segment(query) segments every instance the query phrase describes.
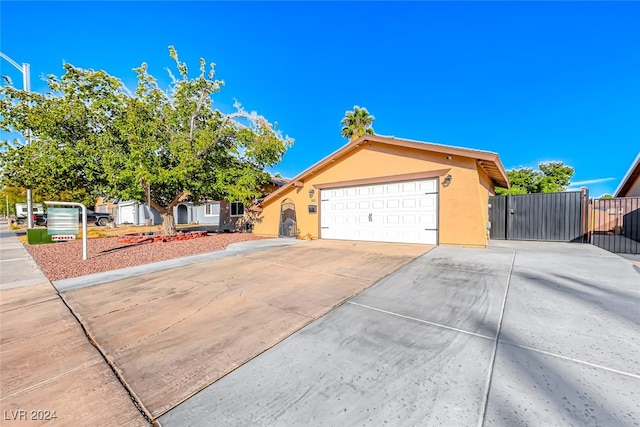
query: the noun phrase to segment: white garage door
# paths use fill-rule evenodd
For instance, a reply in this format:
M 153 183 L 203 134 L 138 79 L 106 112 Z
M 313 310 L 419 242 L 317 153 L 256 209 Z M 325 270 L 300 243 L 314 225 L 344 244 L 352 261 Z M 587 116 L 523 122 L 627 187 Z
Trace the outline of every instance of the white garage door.
M 134 224 L 135 222 L 135 206 L 133 205 L 124 205 L 126 206 L 121 206 L 119 207 L 120 213 L 120 224 Z
M 438 179 L 433 179 L 330 189 L 321 190 L 321 238 L 331 239 L 433 244 L 437 244 L 437 203 Z

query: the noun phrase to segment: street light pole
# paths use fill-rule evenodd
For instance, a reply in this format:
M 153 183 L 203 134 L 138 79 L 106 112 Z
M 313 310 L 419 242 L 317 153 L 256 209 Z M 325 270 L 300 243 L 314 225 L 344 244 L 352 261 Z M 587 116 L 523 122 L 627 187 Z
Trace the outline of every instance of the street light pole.
M 6 60 L 21 72 L 23 76 L 23 88 L 26 93 L 30 92 L 30 65 L 27 63 L 23 63 L 21 66 L 16 62 L 6 55 L 0 52 L 0 56 Z M 27 215 L 28 227 L 29 229 L 33 228 L 33 206 L 32 193 L 31 189 L 27 189 Z M 27 146 L 30 143 L 30 132 L 28 131 L 25 137 Z

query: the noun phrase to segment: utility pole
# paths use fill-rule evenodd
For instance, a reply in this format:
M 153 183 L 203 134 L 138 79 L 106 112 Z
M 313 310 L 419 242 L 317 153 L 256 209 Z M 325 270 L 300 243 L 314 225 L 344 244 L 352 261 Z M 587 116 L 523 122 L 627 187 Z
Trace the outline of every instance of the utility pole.
M 0 57 L 6 60 L 23 74 L 23 89 L 26 93 L 30 92 L 30 66 L 27 62 L 20 65 L 9 57 L 1 52 L 0 53 Z M 31 189 L 27 189 L 27 213 L 28 227 L 29 229 L 33 228 L 33 206 L 32 193 Z M 30 133 L 28 130 L 25 137 L 26 145 L 30 144 Z

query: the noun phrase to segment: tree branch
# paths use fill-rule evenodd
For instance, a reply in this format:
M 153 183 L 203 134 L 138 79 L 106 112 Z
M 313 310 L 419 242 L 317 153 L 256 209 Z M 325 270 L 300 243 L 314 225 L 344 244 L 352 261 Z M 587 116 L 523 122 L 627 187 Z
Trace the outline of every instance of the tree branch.
M 206 96 L 206 91 L 207 90 L 203 89 L 199 99 L 198 100 L 196 106 L 196 110 L 192 115 L 190 121 L 190 127 L 189 138 L 191 142 L 191 143 L 193 143 L 193 133 L 195 129 L 195 120 L 197 117 L 204 103 Z M 193 148 L 193 144 L 192 144 L 192 148 Z

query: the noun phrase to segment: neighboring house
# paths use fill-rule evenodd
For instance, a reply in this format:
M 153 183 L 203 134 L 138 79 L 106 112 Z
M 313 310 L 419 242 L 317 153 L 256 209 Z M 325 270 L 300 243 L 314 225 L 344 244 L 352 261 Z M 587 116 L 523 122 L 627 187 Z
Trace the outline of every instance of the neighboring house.
M 210 201 L 197 205 L 193 202 L 189 201 L 183 201 L 174 207 L 173 213 L 176 224 L 188 224 L 211 225 L 217 226 L 219 231 L 238 231 L 242 226 L 242 219 L 245 214 L 245 207 L 242 202 Z M 275 191 L 288 181 L 285 179 L 272 177 L 271 183 L 263 185 L 260 192 L 265 196 Z
M 614 199 L 613 206 L 616 210 L 615 215 L 609 217 L 616 219 L 613 229 L 615 234 L 620 234 L 626 238 L 640 243 L 640 152 L 634 161 L 622 180 L 614 195 L 618 199 Z M 639 253 L 640 249 L 635 242 L 632 250 L 628 245 L 624 248 L 633 253 Z
M 129 201 L 119 201 L 117 208 L 117 213 L 114 217 L 116 220 L 116 224 L 147 225 L 162 224 L 162 216 L 158 211 L 144 203 Z
M 275 237 L 310 236 L 316 238 L 454 245 L 486 247 L 488 238 L 488 197 L 493 195 L 495 186 L 509 187 L 508 179 L 497 153 L 385 137 L 365 135 L 341 148 L 305 171 L 262 200 L 260 216 L 252 228 L 256 235 Z
M 239 202 L 213 201 L 209 201 L 196 206 L 193 202 L 183 202 L 174 207 L 174 216 L 176 224 L 189 224 L 212 225 L 217 226 L 220 231 L 236 231 L 239 227 L 239 222 L 244 215 L 245 211 L 245 207 L 243 203 Z
M 147 222 L 148 219 L 150 224 L 162 224 L 162 217 L 155 209 L 149 208 L 146 204 L 132 201 L 121 201 L 117 199 L 105 199 L 98 196 L 94 210 L 96 212 L 107 213 L 111 214 L 114 219 L 116 224 L 139 225 L 149 225 Z
M 110 214 L 113 218 L 117 218 L 118 200 L 116 199 L 106 199 L 102 197 L 98 197 L 93 210 L 99 213 L 106 213 Z
M 613 197 L 640 197 L 640 153 L 638 153 L 637 157 L 631 166 L 622 180 Z

